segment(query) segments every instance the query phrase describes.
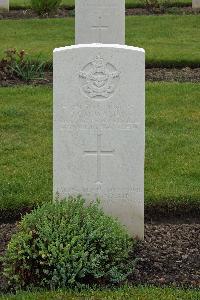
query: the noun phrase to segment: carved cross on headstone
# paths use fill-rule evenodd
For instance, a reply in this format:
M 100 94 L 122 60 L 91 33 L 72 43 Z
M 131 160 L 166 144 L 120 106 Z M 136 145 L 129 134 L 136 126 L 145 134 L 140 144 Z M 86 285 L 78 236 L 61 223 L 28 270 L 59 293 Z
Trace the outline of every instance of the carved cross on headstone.
M 101 44 L 102 40 L 102 30 L 107 30 L 108 28 L 108 26 L 106 26 L 102 25 L 102 18 L 103 17 L 99 16 L 98 21 L 98 25 L 92 26 L 93 31 L 94 30 L 97 30 L 98 32 L 98 42 L 100 42 Z
M 103 134 L 98 132 L 97 135 L 97 150 L 93 151 L 89 150 L 90 151 L 84 151 L 85 155 L 93 156 L 94 154 L 97 158 L 97 177 L 96 184 L 102 184 L 101 175 L 101 164 L 102 156 L 113 156 L 114 152 L 114 150 L 103 150 L 102 147 L 102 143 L 101 139 Z

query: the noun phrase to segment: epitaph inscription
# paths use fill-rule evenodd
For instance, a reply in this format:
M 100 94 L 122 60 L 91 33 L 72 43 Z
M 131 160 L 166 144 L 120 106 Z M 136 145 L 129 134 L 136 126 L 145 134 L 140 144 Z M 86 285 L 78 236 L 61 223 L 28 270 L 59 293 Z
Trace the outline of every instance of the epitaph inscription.
M 95 100 L 100 100 L 109 98 L 114 92 L 116 88 L 118 81 L 119 77 L 119 73 L 114 66 L 110 63 L 106 63 L 103 58 L 99 55 L 92 61 L 85 66 L 84 66 L 83 70 L 80 71 L 79 75 L 80 79 L 83 79 L 81 83 L 82 87 L 82 91 L 89 97 L 94 99 Z

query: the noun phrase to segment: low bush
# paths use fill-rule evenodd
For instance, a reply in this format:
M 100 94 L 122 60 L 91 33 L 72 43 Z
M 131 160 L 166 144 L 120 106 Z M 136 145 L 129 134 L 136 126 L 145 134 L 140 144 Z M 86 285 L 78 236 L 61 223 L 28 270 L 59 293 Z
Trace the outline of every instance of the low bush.
M 143 0 L 146 8 L 150 11 L 155 11 L 153 10 L 160 9 L 158 10 L 163 11 L 167 8 L 172 6 L 173 5 L 173 1 L 167 0 Z
M 54 203 L 47 203 L 25 216 L 19 225 L 19 232 L 13 236 L 9 244 L 5 257 L 3 258 L 4 274 L 8 281 L 8 285 L 16 289 L 21 288 L 42 287 L 51 289 L 77 286 L 85 284 L 103 284 L 117 283 L 125 280 L 129 274 L 133 271 L 134 263 L 133 259 L 129 259 L 129 254 L 135 242 L 130 238 L 125 229 L 117 220 L 104 214 L 100 208 L 98 202 L 92 203 L 86 207 L 85 200 L 81 197 L 69 199 Z
M 62 1 L 63 0 L 31 0 L 31 5 L 32 9 L 40 15 L 49 14 L 56 11 L 60 5 Z
M 18 51 L 15 49 L 9 49 L 5 51 L 5 56 L 0 62 L 0 80 L 14 79 L 17 78 L 28 83 L 32 80 L 39 80 L 44 78 L 44 76 L 45 62 L 40 62 L 39 58 L 33 61 L 29 56 L 28 57 L 24 50 Z

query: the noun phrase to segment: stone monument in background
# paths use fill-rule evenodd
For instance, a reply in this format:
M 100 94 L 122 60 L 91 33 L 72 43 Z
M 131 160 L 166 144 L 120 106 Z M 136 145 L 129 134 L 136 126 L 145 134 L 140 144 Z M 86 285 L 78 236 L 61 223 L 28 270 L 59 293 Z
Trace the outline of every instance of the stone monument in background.
M 0 11 L 9 11 L 9 0 L 0 0 Z
M 195 9 L 200 9 L 200 0 L 192 0 L 192 8 Z
M 125 0 L 76 0 L 75 3 L 75 43 L 78 44 L 100 43 L 109 44 L 125 44 Z

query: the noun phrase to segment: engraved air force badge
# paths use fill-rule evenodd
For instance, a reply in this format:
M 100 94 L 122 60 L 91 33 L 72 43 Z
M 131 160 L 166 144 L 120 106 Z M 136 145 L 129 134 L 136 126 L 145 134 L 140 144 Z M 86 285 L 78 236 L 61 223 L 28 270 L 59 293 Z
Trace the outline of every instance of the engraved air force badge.
M 84 66 L 84 68 L 80 71 L 79 76 L 79 77 L 81 81 L 81 88 L 83 92 L 86 96 L 95 100 L 104 100 L 112 96 L 117 86 L 118 81 L 120 76 L 120 74 L 114 66 L 110 63 L 106 63 L 103 58 L 99 55 L 93 60 L 93 61 Z

